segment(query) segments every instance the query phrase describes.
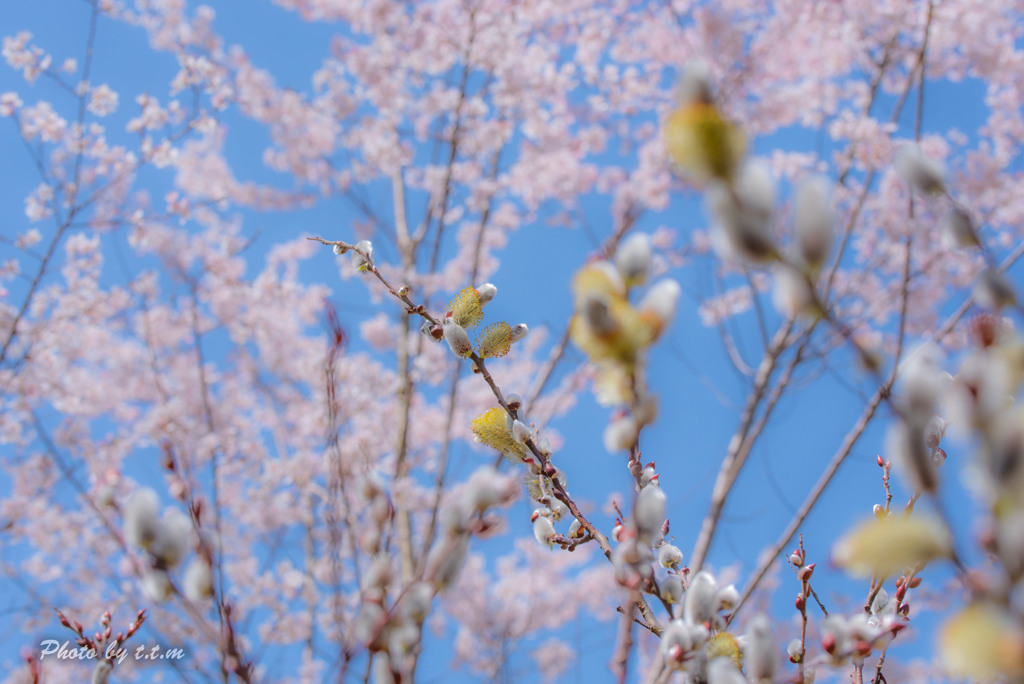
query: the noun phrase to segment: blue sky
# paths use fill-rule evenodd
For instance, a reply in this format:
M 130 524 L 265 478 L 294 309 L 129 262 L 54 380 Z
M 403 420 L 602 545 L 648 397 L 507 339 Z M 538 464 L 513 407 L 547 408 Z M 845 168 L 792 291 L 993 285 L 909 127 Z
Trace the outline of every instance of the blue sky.
M 645 459 L 656 459 L 666 493 L 676 542 L 688 556 L 707 506 L 709 492 L 747 391 L 747 381 L 732 370 L 717 332 L 702 326 L 692 294 L 712 292 L 711 267 L 701 262 L 679 275 L 685 291 L 674 327 L 651 356 L 652 388 L 661 397 L 663 418 L 643 434 Z M 804 373 L 796 379 L 798 390 L 784 399 L 731 496 L 708 564 L 717 568 L 740 563 L 740 585 L 755 563 L 762 546 L 776 538 L 861 410 L 863 401 L 829 373 Z M 488 309 L 488 316 L 548 328 L 552 342 L 559 337 L 572 308 L 569 284 L 573 271 L 594 248 L 593 235 L 603 240 L 611 231 L 604 205 L 584 204 L 592 232 L 534 224 L 515 234 L 494 280 L 500 295 Z M 218 14 L 215 26 L 228 43 L 242 43 L 255 64 L 271 69 L 278 85 L 310 92 L 309 75 L 327 53 L 336 27 L 309 24 L 267 2 L 230 0 L 214 3 Z M 556 461 L 568 473 L 570 491 L 579 499 L 593 504 L 595 521 L 606 531 L 612 524 L 599 510 L 611 490 L 630 494 L 630 481 L 621 457 L 607 454 L 600 440 L 609 412 L 584 394 L 572 415 L 553 424 L 566 436 L 567 445 Z M 812 557 L 826 566 L 830 542 L 869 512 L 882 497 L 880 471 L 874 461 L 884 439 L 879 423 L 864 435 L 822 503 L 802 528 Z M 129 96 L 152 89 L 161 96 L 176 67 L 170 56 L 149 51 L 143 32 L 103 20 L 97 45 L 94 82 L 108 81 L 122 95 L 120 112 L 129 111 Z M 83 3 L 7 3 L 0 6 L 0 27 L 4 36 L 25 28 L 34 32 L 36 42 L 60 56 L 81 57 L 88 7 Z M 250 255 L 253 273 L 272 244 L 306 234 L 349 240 L 345 225 L 354 212 L 344 199 L 330 198 L 299 212 L 242 213 L 247 234 L 258 227 L 262 233 Z M 27 228 L 22 198 L 38 183 L 10 121 L 0 121 L 0 210 L 6 218 L 0 233 L 11 238 Z M 327 252 L 308 262 L 307 282 L 328 283 L 343 323 L 354 334 L 359 322 L 379 310 L 397 312 L 390 302 L 370 306 L 365 281 L 338 279 L 334 259 Z M 952 124 L 971 131 L 980 115 L 981 87 L 970 83 L 931 91 L 926 127 L 941 131 Z M 262 167 L 261 154 L 267 139 L 257 127 L 229 114 L 228 157 L 247 179 L 289 187 L 287 179 Z M 423 681 L 476 681 L 471 674 L 450 672 L 446 639 L 430 639 L 420 673 Z M 866 593 L 866 585 L 829 572 L 817 590 L 832 608 L 845 595 L 853 612 Z M 922 632 L 915 638 L 900 636 L 889 658 L 905 660 L 928 652 L 934 618 L 914 614 L 913 623 Z M 572 626 L 559 636 L 609 653 L 616 625 L 594 626 L 588 623 Z M 707 224 L 696 200 L 692 214 L 643 218 L 636 229 L 649 232 L 664 224 L 677 228 L 685 244 L 689 231 Z M 17 90 L 27 102 L 58 97 L 55 88 L 42 80 L 30 89 L 7 66 L 0 66 L 0 91 Z M 756 141 L 755 153 L 784 148 L 817 149 L 821 138 L 800 130 Z M 790 620 L 797 583 L 784 571 L 772 610 L 780 620 Z M 468 472 L 480 461 L 479 453 L 462 444 L 455 449 L 452 472 Z M 605 657 L 589 658 L 575 673 L 578 681 L 603 680 Z M 528 506 L 522 502 L 510 511 L 509 526 L 517 535 L 530 535 Z M 752 352 L 757 348 L 755 320 L 749 314 L 738 321 L 739 339 Z M 844 351 L 833 357 L 832 371 L 857 380 L 862 391 L 870 385 L 849 370 L 853 359 Z M 20 641 L 0 631 L 0 662 L 15 657 Z M 170 174 L 155 173 L 143 180 L 158 198 L 170 185 Z M 510 535 L 476 545 L 494 558 L 510 547 Z M 945 507 L 955 513 L 964 509 L 963 497 L 951 491 Z M 944 580 L 949 573 L 938 567 L 925 572 L 927 582 Z M 970 538 L 968 521 L 958 531 L 961 542 Z M 907 499 L 896 481 L 894 504 Z M 568 366 L 583 360 L 580 353 L 571 349 Z M 123 277 L 111 267 L 112 282 Z M 0 493 L 11 484 L 0 478 Z

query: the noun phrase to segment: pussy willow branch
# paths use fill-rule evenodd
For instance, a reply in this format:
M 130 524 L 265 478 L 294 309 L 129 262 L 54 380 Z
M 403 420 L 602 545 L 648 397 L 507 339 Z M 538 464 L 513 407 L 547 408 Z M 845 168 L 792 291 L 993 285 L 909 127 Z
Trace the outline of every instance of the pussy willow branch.
M 437 472 L 430 517 L 426 533 L 423 537 L 421 563 L 425 563 L 428 551 L 435 539 L 437 522 L 447 471 L 448 461 L 451 449 L 452 435 L 462 366 L 458 363 L 452 372 L 447 400 L 448 407 L 445 422 L 444 435 Z M 481 213 L 475 241 L 473 262 L 469 282 L 475 283 L 478 275 L 485 233 L 490 220 L 494 197 L 492 192 L 488 197 Z M 503 147 L 494 152 L 490 173 L 490 180 L 495 181 L 499 171 Z
M 582 513 L 557 478 L 551 478 L 554 496 L 566 505 L 575 518 L 580 521 L 582 527 L 600 546 L 606 557 L 611 561 L 612 551 L 608 538 L 596 528 Z M 397 290 L 383 276 L 375 266 L 371 266 L 367 272 L 372 273 L 394 297 L 403 302 L 410 313 L 414 313 L 435 324 L 439 322 L 421 305 L 417 304 L 410 299 L 405 288 Z M 479 374 L 489 387 L 501 407 L 514 419 L 519 418 L 516 410 L 510 408 L 501 390 L 495 382 L 486 367 L 485 361 L 474 352 L 467 357 L 474 365 Z M 648 625 L 648 629 L 657 635 L 661 634 L 661 627 L 645 599 L 641 596 L 637 605 Z M 540 465 L 540 472 L 545 473 L 549 470 L 550 464 L 546 456 L 534 443 L 532 439 L 526 439 L 525 444 Z M 342 249 L 354 251 L 366 258 L 370 256 L 343 241 L 331 241 L 310 235 L 307 239 L 329 246 L 339 245 Z

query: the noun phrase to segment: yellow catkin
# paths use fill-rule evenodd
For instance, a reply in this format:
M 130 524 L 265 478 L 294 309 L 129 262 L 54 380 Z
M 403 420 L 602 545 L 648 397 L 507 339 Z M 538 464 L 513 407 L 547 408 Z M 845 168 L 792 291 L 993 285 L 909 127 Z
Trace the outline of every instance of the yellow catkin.
M 733 635 L 727 632 L 723 632 L 718 634 L 707 642 L 705 650 L 709 663 L 717 657 L 727 657 L 735 664 L 737 668 L 742 668 L 743 663 L 742 658 L 742 654 L 737 641 Z
M 448 303 L 448 311 L 452 311 L 452 319 L 466 330 L 476 326 L 484 316 L 477 291 L 472 287 L 465 287 Z
M 486 326 L 478 336 L 477 340 L 480 356 L 486 358 L 502 357 L 510 351 L 512 328 L 507 322 L 502 321 Z
M 682 107 L 672 113 L 665 123 L 664 134 L 666 150 L 680 172 L 695 182 L 703 183 L 713 179 L 728 181 L 732 178 L 745 151 L 746 145 L 742 132 L 724 119 L 714 105 L 701 102 L 693 102 Z
M 478 441 L 505 454 L 517 456 L 521 459 L 527 457 L 527 451 L 525 446 L 515 440 L 508 426 L 507 415 L 501 407 L 495 407 L 483 413 L 472 421 L 470 428 Z

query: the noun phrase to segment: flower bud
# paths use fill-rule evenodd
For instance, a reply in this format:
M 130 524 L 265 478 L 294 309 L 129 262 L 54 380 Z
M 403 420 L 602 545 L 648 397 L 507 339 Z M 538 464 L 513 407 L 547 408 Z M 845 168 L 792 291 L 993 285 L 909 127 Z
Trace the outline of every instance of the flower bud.
M 355 244 L 355 250 L 350 252 L 350 259 L 353 266 L 360 272 L 364 272 L 373 268 L 373 247 L 371 241 L 367 240 L 361 240 Z
M 401 613 L 405 618 L 421 623 L 428 616 L 433 597 L 433 589 L 427 582 L 417 582 L 408 589 L 399 604 Z
M 835 217 L 829 194 L 828 183 L 823 176 L 811 176 L 800 183 L 795 193 L 794 226 L 797 247 L 801 258 L 806 265 L 815 269 L 819 267 L 828 256 L 832 242 L 832 234 Z
M 158 602 L 163 602 L 169 599 L 174 593 L 174 588 L 166 571 L 158 569 L 148 569 L 142 578 L 142 587 L 145 594 L 152 600 Z
M 518 419 L 514 419 L 512 426 L 512 431 L 514 439 L 521 444 L 525 444 L 528 440 L 532 440 L 534 436 L 532 429 Z
M 802 582 L 810 580 L 813 575 L 814 569 L 817 564 L 813 563 L 806 566 L 800 568 L 797 573 L 798 580 Z
M 878 520 L 884 519 L 888 515 L 883 506 L 879 504 L 875 504 L 873 507 L 873 514 Z
M 463 357 L 467 357 L 471 355 L 473 351 L 473 347 L 468 334 L 464 328 L 457 323 L 451 318 L 446 318 L 444 322 L 443 333 L 445 339 L 454 353 L 458 356 Z
M 658 323 L 656 329 L 658 334 L 664 331 L 671 323 L 676 313 L 678 300 L 681 293 L 680 283 L 672 279 L 663 279 L 654 284 L 640 301 L 637 309 L 643 314 L 653 315 Z
M 468 534 L 462 533 L 446 534 L 439 541 L 435 543 L 428 556 L 424 576 L 439 591 L 445 589 L 455 581 L 461 571 L 468 548 Z
M 772 301 L 777 311 L 788 319 L 803 315 L 812 317 L 821 312 L 816 303 L 815 294 L 805 274 L 797 270 L 788 264 L 779 264 L 775 266 L 772 272 L 773 276 Z
M 496 286 L 490 283 L 485 283 L 475 288 L 478 296 L 479 302 L 481 306 L 487 304 L 495 297 L 497 290 Z
M 658 550 L 658 562 L 663 568 L 677 569 L 682 565 L 683 559 L 683 552 L 677 547 L 670 544 L 664 544 Z
M 752 683 L 761 683 L 770 684 L 774 679 L 776 667 L 776 643 L 769 618 L 764 615 L 759 615 L 751 620 L 746 634 L 747 638 L 744 650 L 747 672 Z
M 740 598 L 739 593 L 735 585 L 731 584 L 719 590 L 716 597 L 717 609 L 721 611 L 730 611 L 738 605 Z
M 702 625 L 713 620 L 716 614 L 718 586 L 714 578 L 709 572 L 702 570 L 693 578 L 685 594 L 683 615 L 686 622 L 695 625 Z
M 184 558 L 188 552 L 191 537 L 192 525 L 190 519 L 176 509 L 169 509 L 163 516 L 160 522 L 156 537 L 150 545 L 149 552 L 167 568 L 172 568 L 178 565 Z
M 924 429 L 924 439 L 926 446 L 930 449 L 938 449 L 944 434 L 946 425 L 944 420 L 941 416 L 935 415 L 929 420 Z
M 790 662 L 795 663 L 801 662 L 802 656 L 801 656 L 803 649 L 800 639 L 792 639 L 787 646 L 787 652 Z
M 135 491 L 124 505 L 124 529 L 126 540 L 131 544 L 146 550 L 157 536 L 159 524 L 158 519 L 159 501 L 156 492 L 149 488 L 142 488 Z
M 895 157 L 894 164 L 897 172 L 915 189 L 925 194 L 935 195 L 944 192 L 945 188 L 944 183 L 945 169 L 941 163 L 924 155 L 917 145 L 907 144 L 900 148 Z
M 605 429 L 603 435 L 603 439 L 606 450 L 610 452 L 630 449 L 636 441 L 638 429 L 634 417 L 626 415 L 613 420 Z
M 679 104 L 684 105 L 697 103 L 704 104 L 712 104 L 714 100 L 713 89 L 711 81 L 711 74 L 707 64 L 696 60 L 688 63 L 679 81 L 677 97 Z
M 586 535 L 586 530 L 584 529 L 580 520 L 574 518 L 570 526 L 567 536 L 571 539 L 576 539 L 581 538 Z
M 490 507 L 506 504 L 515 499 L 519 491 L 520 483 L 515 476 L 504 476 L 491 467 L 483 466 L 475 471 L 470 477 L 462 494 L 462 503 L 463 511 L 468 515 L 485 512 Z
M 628 285 L 642 285 L 647 279 L 650 269 L 652 257 L 650 239 L 648 235 L 640 233 L 634 233 L 624 240 L 616 252 L 614 262 L 623 280 Z
M 683 590 L 681 578 L 675 574 L 670 574 L 658 582 L 659 595 L 666 602 L 673 605 L 678 604 L 683 595 Z
M 640 491 L 636 501 L 634 518 L 638 533 L 641 538 L 648 540 L 652 540 L 659 534 L 662 523 L 665 517 L 666 496 L 659 486 L 651 484 Z
M 762 164 L 748 163 L 741 168 L 733 185 L 716 185 L 707 192 L 707 199 L 709 210 L 716 220 L 715 247 L 721 258 L 728 259 L 735 258 L 755 264 L 761 264 L 778 259 L 778 253 L 771 235 L 771 225 L 775 204 L 775 191 L 774 182 L 768 170 Z
M 205 559 L 197 557 L 191 560 L 185 572 L 183 583 L 184 592 L 186 597 L 193 602 L 198 603 L 208 600 L 214 596 L 214 580 L 210 565 Z
M 544 515 L 537 515 L 533 522 L 533 533 L 538 542 L 550 548 L 552 547 L 552 541 L 556 533 L 553 523 L 550 518 Z
M 512 326 L 510 337 L 512 344 L 525 338 L 529 330 L 527 324 L 523 323 Z
M 935 492 L 938 485 L 938 477 L 932 460 L 925 444 L 922 427 L 918 424 L 912 425 L 899 421 L 890 427 L 887 438 L 887 449 L 897 466 L 917 492 Z
M 732 660 L 727 657 L 720 656 L 713 659 L 708 665 L 707 684 L 746 684 L 747 680 L 740 671 Z
M 992 268 L 988 268 L 983 271 L 979 277 L 974 289 L 973 294 L 975 301 L 984 308 L 992 310 L 998 310 L 1004 307 L 1013 306 L 1016 302 L 1016 294 L 1014 288 L 1004 276 Z
M 943 244 L 949 248 L 960 247 L 977 247 L 981 244 L 976 232 L 973 220 L 969 214 L 958 207 L 954 207 L 943 219 L 941 225 Z
M 348 251 L 339 244 L 335 244 L 333 247 L 333 253 L 336 255 L 341 255 Z

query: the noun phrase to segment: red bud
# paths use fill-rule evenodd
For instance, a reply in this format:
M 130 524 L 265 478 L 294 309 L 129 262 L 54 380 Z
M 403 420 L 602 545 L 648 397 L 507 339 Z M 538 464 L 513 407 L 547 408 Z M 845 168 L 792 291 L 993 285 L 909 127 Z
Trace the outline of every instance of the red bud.
M 876 455 L 876 462 L 879 467 L 883 467 L 884 469 L 885 463 L 883 459 L 880 455 Z
M 910 588 L 917 588 L 922 582 L 922 577 L 912 577 L 909 583 Z

